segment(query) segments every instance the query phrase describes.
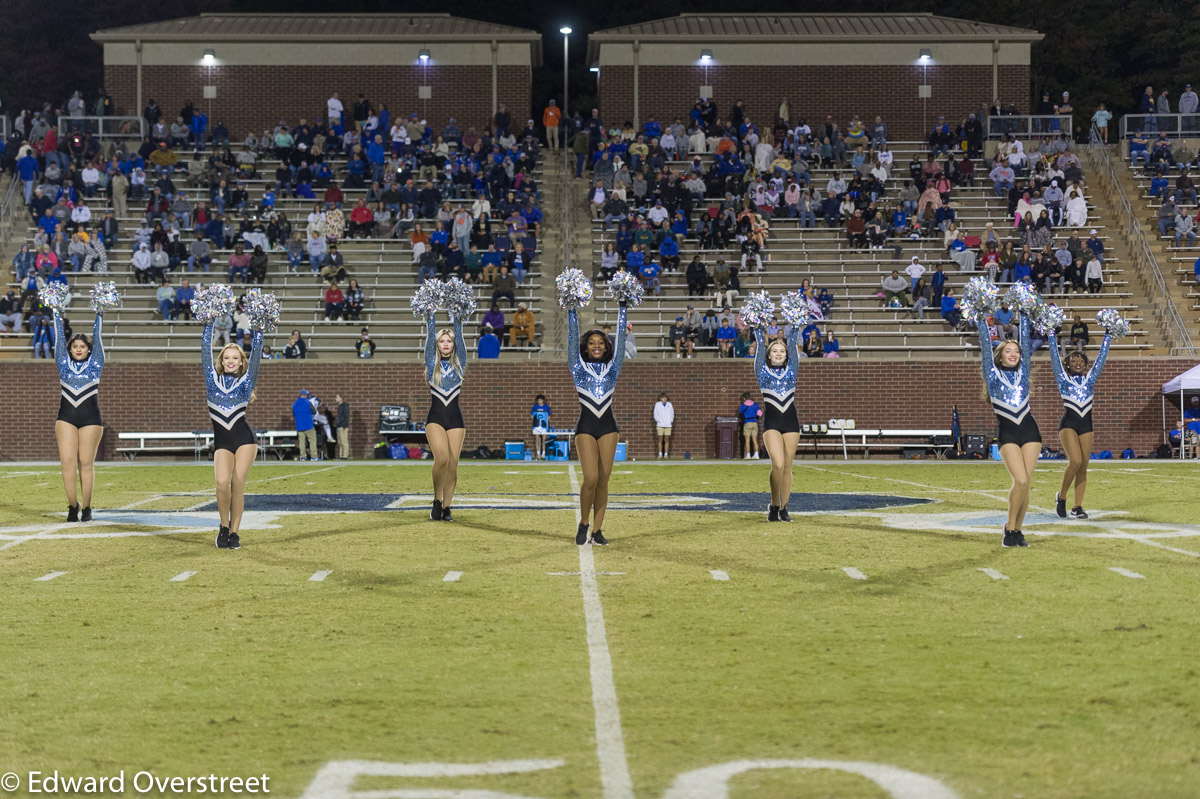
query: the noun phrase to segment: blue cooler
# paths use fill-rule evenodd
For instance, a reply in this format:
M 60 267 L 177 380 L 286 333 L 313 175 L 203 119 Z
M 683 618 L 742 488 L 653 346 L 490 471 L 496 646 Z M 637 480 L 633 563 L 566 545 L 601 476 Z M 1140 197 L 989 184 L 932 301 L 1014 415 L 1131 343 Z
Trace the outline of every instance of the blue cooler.
M 505 460 L 524 460 L 525 441 L 505 441 Z
M 569 457 L 568 448 L 569 442 L 564 439 L 560 440 L 555 440 L 547 442 L 545 451 L 547 461 L 566 461 Z
M 626 461 L 627 451 L 627 442 L 617 442 L 614 460 L 621 462 Z

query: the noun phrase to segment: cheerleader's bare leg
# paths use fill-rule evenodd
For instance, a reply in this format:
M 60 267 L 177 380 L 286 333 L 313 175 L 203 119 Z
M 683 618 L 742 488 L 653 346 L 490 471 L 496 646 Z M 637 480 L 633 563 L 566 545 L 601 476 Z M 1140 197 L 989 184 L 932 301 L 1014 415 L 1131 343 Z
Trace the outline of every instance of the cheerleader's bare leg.
M 79 428 L 67 422 L 59 420 L 55 424 L 55 432 L 60 458 L 60 465 L 65 492 L 70 506 L 78 508 L 77 478 L 78 470 L 80 439 Z
M 249 473 L 254 463 L 258 448 L 256 443 L 241 445 L 233 456 L 233 466 L 230 485 L 229 525 L 230 533 L 233 534 L 239 531 L 245 507 L 245 487 Z
M 91 507 L 94 484 L 94 465 L 97 452 L 103 433 L 103 427 L 99 425 L 89 425 L 78 429 L 79 442 L 78 447 L 78 464 L 81 489 L 81 505 L 86 508 Z

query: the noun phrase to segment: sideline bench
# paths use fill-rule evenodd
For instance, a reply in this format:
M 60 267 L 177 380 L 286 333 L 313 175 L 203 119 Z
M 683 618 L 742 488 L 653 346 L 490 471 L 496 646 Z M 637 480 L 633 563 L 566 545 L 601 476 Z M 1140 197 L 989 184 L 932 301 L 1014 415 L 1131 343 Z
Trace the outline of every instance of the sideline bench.
M 124 432 L 118 434 L 118 442 L 137 442 L 117 447 L 117 452 L 131 462 L 140 454 L 167 454 L 192 453 L 197 461 L 213 449 L 214 435 L 210 430 L 185 432 Z M 269 454 L 274 454 L 279 460 L 283 460 L 285 453 L 296 448 L 296 432 L 292 430 L 255 430 L 260 457 L 265 460 Z
M 841 440 L 831 443 L 824 443 L 823 447 L 836 449 L 839 445 L 843 453 L 843 458 L 848 459 L 849 448 L 863 449 L 863 459 L 869 459 L 872 450 L 901 451 L 908 449 L 933 449 L 938 459 L 944 458 L 946 450 L 954 447 L 954 443 L 938 443 L 934 440 L 939 437 L 950 438 L 953 432 L 948 429 L 872 429 L 844 428 L 828 430 L 824 435 L 826 439 L 833 438 Z M 816 448 L 820 434 L 816 436 L 802 433 L 797 452 L 803 452 L 806 445 Z

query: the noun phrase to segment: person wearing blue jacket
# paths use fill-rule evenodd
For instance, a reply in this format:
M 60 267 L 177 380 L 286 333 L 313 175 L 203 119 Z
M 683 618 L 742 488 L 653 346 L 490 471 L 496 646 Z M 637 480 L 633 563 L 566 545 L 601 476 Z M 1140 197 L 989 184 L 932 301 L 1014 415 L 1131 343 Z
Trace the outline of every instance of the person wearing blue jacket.
M 307 461 L 306 444 L 309 451 L 312 451 L 312 460 L 321 460 L 317 446 L 312 406 L 308 390 L 301 390 L 298 397 L 293 404 L 292 411 L 297 432 L 297 443 L 300 461 Z
M 17 160 L 16 165 L 16 169 L 19 179 L 22 183 L 24 192 L 24 197 L 26 206 L 30 205 L 33 191 L 35 183 L 40 173 L 37 160 L 32 154 L 28 154 Z

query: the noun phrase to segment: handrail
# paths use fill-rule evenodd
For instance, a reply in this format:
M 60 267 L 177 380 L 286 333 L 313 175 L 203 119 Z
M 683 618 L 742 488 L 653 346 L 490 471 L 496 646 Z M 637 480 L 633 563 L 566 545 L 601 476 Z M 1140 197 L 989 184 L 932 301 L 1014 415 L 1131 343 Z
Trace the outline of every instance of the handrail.
M 3 229 L 12 211 L 12 205 L 14 201 L 14 197 L 18 195 L 17 188 L 20 182 L 14 173 L 11 177 L 2 199 L 0 199 L 0 230 Z
M 1008 134 L 1023 138 L 1031 138 L 1041 136 L 1057 136 L 1061 133 L 1065 133 L 1069 136 L 1073 136 L 1073 114 L 1053 115 L 1010 115 L 988 116 L 985 121 L 985 133 L 987 139 L 998 139 Z
M 1093 124 L 1090 149 L 1098 154 L 1111 183 L 1115 188 L 1132 242 L 1135 259 L 1139 254 L 1148 266 L 1150 275 L 1158 291 L 1163 309 L 1169 321 L 1176 328 L 1176 347 L 1171 348 L 1172 355 L 1178 352 L 1196 356 L 1197 351 L 1185 321 L 1181 315 L 1168 289 L 1165 279 L 1143 231 L 1141 222 L 1137 216 L 1120 180 L 1106 145 L 1100 141 L 1097 129 Z
M 1131 132 L 1141 132 L 1148 135 L 1151 140 L 1149 147 L 1153 148 L 1153 140 L 1160 131 L 1173 137 L 1182 135 L 1200 138 L 1200 114 L 1194 112 L 1186 114 L 1127 114 L 1121 118 L 1119 128 L 1120 139 L 1125 140 L 1131 137 Z
M 146 120 L 139 116 L 83 116 L 79 117 L 62 116 L 58 117 L 58 134 L 61 142 L 69 137 L 72 130 L 78 130 L 82 133 L 89 133 L 100 139 L 124 139 L 140 141 L 146 134 Z

